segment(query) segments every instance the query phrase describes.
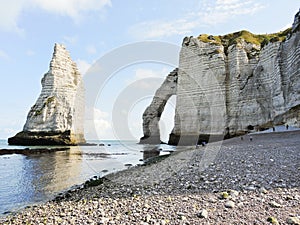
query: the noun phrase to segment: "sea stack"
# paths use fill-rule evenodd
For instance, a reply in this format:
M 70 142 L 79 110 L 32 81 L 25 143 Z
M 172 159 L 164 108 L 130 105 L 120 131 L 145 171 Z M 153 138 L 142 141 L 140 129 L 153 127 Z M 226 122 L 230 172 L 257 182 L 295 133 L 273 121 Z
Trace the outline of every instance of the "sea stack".
M 55 44 L 54 51 L 49 70 L 44 76 L 41 81 L 42 87 L 41 93 L 36 102 L 31 108 L 28 114 L 27 119 L 22 131 L 7 140 L 10 145 L 75 145 L 85 143 L 84 134 L 84 109 L 85 105 L 84 100 L 84 87 L 81 75 L 78 70 L 76 63 L 71 58 L 69 53 L 63 45 L 59 44 Z
M 158 96 L 159 92 L 155 94 L 154 99 L 163 97 L 160 101 L 165 103 L 172 94 L 176 95 L 176 105 L 174 123 L 174 127 L 170 135 L 168 143 L 174 145 L 193 145 L 211 141 L 216 141 L 245 134 L 249 132 L 263 130 L 278 125 L 288 124 L 300 128 L 300 20 L 300 11 L 296 14 L 292 28 L 274 34 L 262 35 L 256 35 L 244 30 L 222 36 L 215 36 L 204 34 L 197 37 L 185 37 L 183 41 L 179 59 L 179 64 L 176 82 L 175 92 L 171 91 L 167 94 Z M 143 125 L 144 135 L 140 143 L 151 143 L 152 139 L 159 140 L 159 131 L 157 127 L 158 121 L 163 110 L 158 105 L 151 103 L 143 115 Z M 164 90 L 167 83 L 165 81 L 158 90 Z M 148 131 L 154 130 L 153 134 Z

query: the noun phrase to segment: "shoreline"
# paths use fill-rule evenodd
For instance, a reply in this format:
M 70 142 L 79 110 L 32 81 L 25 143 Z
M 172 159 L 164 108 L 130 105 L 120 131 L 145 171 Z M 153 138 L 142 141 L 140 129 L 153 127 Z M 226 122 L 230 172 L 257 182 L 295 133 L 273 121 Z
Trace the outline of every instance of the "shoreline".
M 97 175 L 92 175 L 87 177 L 80 182 L 72 184 L 64 189 L 54 193 L 50 198 L 41 199 L 38 201 L 32 202 L 28 202 L 24 204 L 19 204 L 6 210 L 0 213 L 0 218 L 7 217 L 7 216 L 16 214 L 28 208 L 32 207 L 36 205 L 44 204 L 50 201 L 61 199 L 73 192 L 96 184 L 98 179 L 104 179 L 107 174 L 112 173 L 116 173 L 121 170 L 112 171 L 104 169 Z M 22 148 L 4 148 L 6 147 L 0 149 L 0 156 L 4 156 L 16 155 L 33 156 L 42 154 L 47 156 L 49 153 L 62 152 L 60 151 L 66 152 L 70 150 L 73 146 L 66 146 L 68 147 L 60 146 L 48 146 L 44 148 L 40 146 L 36 147 L 29 147 L 25 146 Z M 138 166 L 145 164 L 153 163 L 155 161 L 159 158 L 167 156 L 173 151 L 169 150 L 164 151 L 163 155 L 159 156 L 160 152 L 158 147 L 155 147 L 151 150 L 146 150 L 147 154 L 146 158 L 144 158 L 143 164 L 141 164 L 141 159 L 138 164 L 134 164 L 128 163 L 123 165 L 126 167 L 122 170 L 126 170 L 133 167 Z M 128 153 L 111 152 L 109 153 L 94 153 L 86 152 L 81 154 L 84 155 L 105 158 L 113 157 L 121 155 L 127 155 Z M 99 147 L 106 146 L 102 143 L 98 144 L 91 143 L 83 146 L 101 146 Z M 107 146 L 111 146 L 111 144 L 107 144 Z M 148 157 L 152 157 L 149 161 Z M 102 171 L 105 175 L 101 175 Z M 157 155 L 154 158 L 153 155 Z
M 108 221 L 114 221 L 118 224 L 138 224 L 142 221 L 146 224 L 151 224 L 155 221 L 159 224 L 207 224 L 236 223 L 240 221 L 247 223 L 269 224 L 268 218 L 273 217 L 281 223 L 285 223 L 291 217 L 300 219 L 300 208 L 299 204 L 300 198 L 300 131 L 268 133 L 252 135 L 253 141 L 249 141 L 249 135 L 245 135 L 242 141 L 240 137 L 222 141 L 222 143 L 213 143 L 198 149 L 194 147 L 178 147 L 178 151 L 165 158 L 150 164 L 134 167 L 105 176 L 99 180 L 95 179 L 97 186 L 79 188 L 67 191 L 67 196 L 19 211 L 15 214 L 2 217 L 0 221 L 6 224 L 18 224 L 22 221 L 39 221 L 47 215 L 47 222 L 62 221 L 69 225 L 76 220 L 86 222 L 108 224 Z M 203 157 L 215 157 L 207 166 L 203 160 Z M 222 192 L 227 192 L 229 198 L 219 198 Z M 208 213 L 207 219 L 200 215 L 203 209 Z M 216 153 L 206 155 L 206 148 L 211 148 L 209 153 Z M 86 208 L 92 208 L 91 212 L 86 215 Z M 115 215 L 107 210 L 111 208 L 110 204 Z M 160 209 L 154 211 L 154 206 Z M 136 207 L 130 206 L 134 202 Z M 45 211 L 49 211 L 49 215 L 45 214 Z M 76 211 L 76 215 L 71 214 Z

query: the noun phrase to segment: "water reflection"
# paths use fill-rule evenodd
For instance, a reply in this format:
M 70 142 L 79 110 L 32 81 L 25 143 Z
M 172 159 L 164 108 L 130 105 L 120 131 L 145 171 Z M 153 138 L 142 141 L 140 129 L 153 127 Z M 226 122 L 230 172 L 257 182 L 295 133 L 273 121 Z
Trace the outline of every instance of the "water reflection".
M 68 150 L 49 153 L 39 154 L 15 155 L 1 156 L 0 161 L 0 168 L 5 172 L 0 175 L 1 182 L 0 187 L 1 204 L 0 205 L 0 214 L 15 208 L 16 209 L 22 206 L 50 199 L 54 197 L 54 195 L 74 185 L 84 181 L 83 176 L 81 179 L 82 159 L 81 149 L 72 147 Z
M 163 144 L 159 145 L 144 145 L 143 148 L 143 161 L 146 162 L 150 159 L 155 157 L 170 154 L 172 151 L 173 153 L 176 149 L 176 146 L 171 146 Z
M 22 200 L 32 201 L 36 202 L 51 198 L 54 194 L 59 192 L 73 185 L 74 185 L 74 180 L 78 180 L 78 177 L 80 174 L 82 159 L 82 155 L 80 154 L 81 150 L 73 147 L 66 151 L 57 152 L 46 154 L 39 154 L 27 155 L 23 161 L 22 174 L 20 178 L 20 186 L 18 188 L 19 191 L 25 188 L 24 192 L 20 193 L 24 199 Z
M 122 143 L 110 141 L 110 147 L 107 142 L 104 146 L 89 146 L 71 147 L 67 150 L 40 154 L 30 154 L 26 155 L 16 154 L 0 156 L 0 215 L 7 211 L 11 211 L 30 204 L 52 199 L 58 193 L 70 188 L 75 185 L 81 184 L 93 176 L 102 176 L 120 170 L 126 169 L 126 164 L 136 165 L 141 164 L 141 160 L 146 161 L 150 158 L 165 154 L 169 154 L 169 151 L 174 151 L 173 147 L 165 145 L 138 145 L 134 142 L 128 142 Z
M 163 151 L 161 150 L 163 149 L 158 146 L 152 147 L 154 146 L 144 146 L 143 155 L 143 161 L 145 162 L 150 159 L 154 157 L 155 157 L 159 156 L 161 151 Z

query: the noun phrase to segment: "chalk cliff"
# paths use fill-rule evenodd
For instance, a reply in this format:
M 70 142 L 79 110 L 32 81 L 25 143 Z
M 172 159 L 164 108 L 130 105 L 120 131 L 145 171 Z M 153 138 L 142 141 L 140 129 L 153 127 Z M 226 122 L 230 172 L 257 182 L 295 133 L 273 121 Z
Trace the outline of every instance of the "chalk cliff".
M 44 76 L 41 81 L 42 87 L 41 93 L 36 102 L 31 108 L 28 114 L 26 122 L 24 126 L 23 131 L 8 139 L 9 144 L 14 145 L 73 145 L 85 142 L 83 125 L 84 119 L 84 88 L 81 75 L 78 70 L 75 62 L 73 62 L 68 51 L 60 44 L 55 44 L 54 51 L 49 70 Z
M 287 124 L 300 127 L 300 11 L 296 15 L 292 28 L 275 34 L 265 35 L 255 35 L 247 31 L 242 31 L 222 36 L 201 35 L 197 37 L 188 37 L 184 38 L 180 55 L 176 92 L 177 97 L 174 129 L 170 135 L 169 144 L 192 145 L 203 141 L 218 140 L 244 134 L 252 130 L 262 130 L 278 124 Z M 147 113 L 157 110 L 150 105 L 144 113 L 144 122 L 143 126 L 144 132 L 148 130 L 148 126 L 151 122 L 145 123 L 145 118 L 150 118 Z M 160 89 L 164 88 L 164 82 Z

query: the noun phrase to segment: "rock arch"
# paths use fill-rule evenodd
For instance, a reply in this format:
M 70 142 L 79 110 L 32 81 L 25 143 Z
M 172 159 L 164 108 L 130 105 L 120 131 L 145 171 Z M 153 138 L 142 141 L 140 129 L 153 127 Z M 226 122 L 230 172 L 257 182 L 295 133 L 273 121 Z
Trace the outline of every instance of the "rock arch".
M 143 114 L 143 130 L 144 136 L 140 140 L 140 144 L 157 144 L 161 143 L 160 137 L 159 122 L 161 116 L 167 102 L 171 96 L 175 95 L 177 90 L 178 68 L 177 68 L 170 72 L 161 86 L 156 92 L 154 97 L 150 105 L 148 106 Z

